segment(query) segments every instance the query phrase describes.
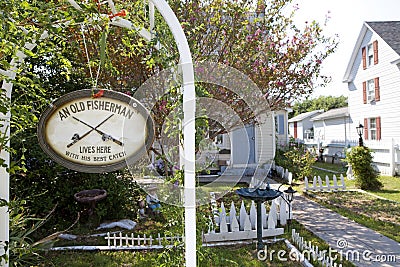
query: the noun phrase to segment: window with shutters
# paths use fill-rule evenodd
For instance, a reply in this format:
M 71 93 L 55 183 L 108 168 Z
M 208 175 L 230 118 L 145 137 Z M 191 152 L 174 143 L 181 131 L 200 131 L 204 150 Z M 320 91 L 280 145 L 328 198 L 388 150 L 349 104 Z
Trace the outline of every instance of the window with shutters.
M 376 118 L 370 118 L 369 121 L 369 135 L 371 140 L 377 140 L 377 131 L 376 122 Z
M 381 117 L 375 117 L 373 118 L 368 118 L 364 119 L 364 138 L 367 140 L 381 140 Z
M 366 46 L 361 48 L 362 62 L 363 68 L 364 70 L 373 65 L 379 64 L 378 63 L 378 42 L 376 39 L 373 43 L 369 44 Z
M 380 101 L 380 94 L 379 77 L 376 77 L 376 78 L 368 80 L 369 81 L 364 81 L 362 85 L 363 89 L 363 103 L 365 104 L 370 103 L 374 101 L 376 102 Z
M 372 44 L 369 44 L 367 47 L 367 67 L 369 67 L 373 65 L 374 63 L 374 53 Z
M 373 79 L 367 81 L 367 102 L 370 102 L 375 100 L 375 84 Z

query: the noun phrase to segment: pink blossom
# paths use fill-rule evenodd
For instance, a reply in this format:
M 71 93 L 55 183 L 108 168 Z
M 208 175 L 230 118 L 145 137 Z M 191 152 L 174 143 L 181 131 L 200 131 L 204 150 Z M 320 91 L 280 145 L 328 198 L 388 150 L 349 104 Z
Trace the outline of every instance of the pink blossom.
M 166 100 L 162 100 L 160 105 L 159 108 L 160 111 L 165 110 L 167 103 L 167 101 Z

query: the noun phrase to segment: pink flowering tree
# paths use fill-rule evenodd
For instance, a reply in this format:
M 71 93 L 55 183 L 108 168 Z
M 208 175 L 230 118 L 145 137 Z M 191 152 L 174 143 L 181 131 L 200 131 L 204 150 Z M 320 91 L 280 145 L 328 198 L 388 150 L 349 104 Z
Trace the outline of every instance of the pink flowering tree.
M 256 112 L 248 106 L 241 97 L 225 87 L 197 82 L 196 89 L 198 96 L 206 96 L 222 102 L 233 109 L 243 124 L 255 122 L 257 115 L 270 109 L 275 110 L 288 106 L 295 99 L 306 97 L 312 93 L 314 89 L 327 83 L 330 77 L 320 76 L 320 68 L 326 58 L 335 51 L 337 44 L 335 39 L 324 35 L 321 25 L 314 21 L 306 22 L 302 25 L 294 25 L 293 18 L 299 7 L 291 5 L 292 0 L 244 0 L 239 2 L 228 0 L 210 0 L 206 1 L 192 0 L 170 0 L 169 4 L 179 19 L 189 42 L 194 62 L 217 62 L 234 68 L 248 76 L 258 86 L 270 107 L 261 106 Z M 64 64 L 61 76 L 68 80 L 75 73 L 83 73 L 88 78 L 85 82 L 90 84 L 90 70 L 98 79 L 98 87 L 112 89 L 131 94 L 151 77 L 165 70 L 173 63 L 179 64 L 179 55 L 170 30 L 160 14 L 156 12 L 152 43 L 147 42 L 135 31 L 110 26 L 109 22 L 117 16 L 131 21 L 136 27 L 149 29 L 149 13 L 146 1 L 114 1 L 118 14 L 105 16 L 100 20 L 91 19 L 99 14 L 112 14 L 106 2 L 94 1 L 76 1 L 82 6 L 83 11 L 76 10 L 68 2 L 46 1 L 52 8 L 53 16 L 37 13 L 34 20 L 29 12 L 25 17 L 15 17 L 19 25 L 34 29 L 41 33 L 47 29 L 51 29 L 52 36 L 57 37 L 57 41 L 53 42 L 51 50 L 55 57 L 66 56 L 61 60 Z M 151 107 L 153 117 L 156 123 L 156 136 L 160 137 L 167 119 L 181 102 L 180 92 L 174 88 L 157 99 L 156 104 Z M 199 117 L 197 131 L 199 139 L 208 135 L 208 128 L 215 135 L 229 131 L 229 127 L 223 127 L 219 122 Z M 49 22 L 49 18 L 63 26 L 56 28 Z M 154 49 L 156 43 L 162 44 L 160 49 Z M 52 37 L 41 43 L 41 47 L 49 41 Z M 15 44 L 11 47 L 21 47 Z
M 299 6 L 291 6 L 291 0 L 247 0 L 239 2 L 224 0 L 196 1 L 183 1 L 175 0 L 172 5 L 180 20 L 190 43 L 195 61 L 215 61 L 235 68 L 247 75 L 255 82 L 268 102 L 271 110 L 277 110 L 289 106 L 294 99 L 303 99 L 310 95 L 316 87 L 324 86 L 329 81 L 330 77 L 320 75 L 321 66 L 324 60 L 335 51 L 338 43 L 335 37 L 324 36 L 322 26 L 314 21 L 306 22 L 302 25 L 295 25 L 293 19 Z M 244 124 L 254 122 L 256 115 L 236 94 L 226 88 L 201 84 L 202 88 L 215 98 L 227 104 L 235 110 Z M 212 133 L 216 134 L 225 132 L 230 129 L 218 128 L 220 124 L 211 122 L 211 127 L 216 127 Z

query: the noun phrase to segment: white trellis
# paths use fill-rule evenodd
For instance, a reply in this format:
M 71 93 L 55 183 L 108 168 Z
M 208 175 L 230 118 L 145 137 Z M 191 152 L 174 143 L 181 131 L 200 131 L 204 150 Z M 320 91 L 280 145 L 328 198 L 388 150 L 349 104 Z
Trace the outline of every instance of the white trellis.
M 178 20 L 171 8 L 165 0 L 149 0 L 150 12 L 154 13 L 155 6 L 165 20 L 174 37 L 180 56 L 180 64 L 182 72 L 183 88 L 183 108 L 184 112 L 183 129 L 184 174 L 185 224 L 185 232 L 186 238 L 191 242 L 185 242 L 185 252 L 186 266 L 196 266 L 196 220 L 195 197 L 195 128 L 194 120 L 195 116 L 195 94 L 193 64 L 189 46 L 186 37 Z M 9 228 L 8 224 L 9 218 L 7 210 L 7 206 L 0 208 L 0 241 L 9 242 Z M 0 168 L 0 197 L 8 201 L 9 199 L 9 175 L 4 168 Z M 141 35 L 147 40 L 151 39 L 151 33 L 149 39 L 149 32 L 144 29 L 136 29 L 130 21 L 117 17 L 111 24 L 121 27 L 138 30 Z M 10 112 L 5 117 L 5 122 L 1 130 L 8 138 L 10 134 L 9 127 Z M 6 90 L 6 94 L 11 100 L 12 82 L 3 81 L 2 88 Z M 1 155 L 5 160 L 5 164 L 9 165 L 9 152 L 2 150 Z M 113 0 L 107 0 L 113 14 L 117 13 L 116 12 Z M 2 70 L 7 76 L 13 79 L 14 70 Z M 73 7 L 80 10 L 82 8 L 73 0 L 67 0 Z M 8 267 L 8 262 L 1 261 L 0 266 Z M 21 60 L 26 56 L 22 53 L 16 56 Z M 0 253 L 4 253 L 4 248 L 0 246 Z M 14 68 L 16 64 L 12 61 L 10 65 Z M 150 26 L 153 27 L 154 21 L 150 21 Z
M 332 184 L 328 175 L 326 175 L 324 182 L 320 176 L 315 176 L 314 175 L 311 186 L 307 177 L 305 177 L 304 182 L 304 190 L 307 191 L 326 191 L 328 192 L 342 190 L 346 190 L 346 187 L 343 175 L 341 173 L 340 177 L 340 181 L 339 182 L 335 174 L 332 178 Z
M 209 225 L 207 233 L 203 233 L 203 244 L 216 242 L 235 241 L 254 239 L 257 237 L 257 213 L 254 201 L 252 201 L 249 212 L 247 211 L 243 201 L 242 201 L 238 214 L 235 204 L 232 202 L 230 206 L 229 213 L 227 213 L 224 203 L 222 201 L 219 209 L 215 200 L 212 199 L 211 209 L 214 216 L 214 220 L 210 219 Z M 278 226 L 278 221 L 281 226 L 285 226 L 289 217 L 289 208 L 287 202 L 281 197 L 272 200 L 268 214 L 264 202 L 261 207 L 262 225 L 263 228 L 262 233 L 262 237 L 275 237 L 284 233 L 284 229 Z

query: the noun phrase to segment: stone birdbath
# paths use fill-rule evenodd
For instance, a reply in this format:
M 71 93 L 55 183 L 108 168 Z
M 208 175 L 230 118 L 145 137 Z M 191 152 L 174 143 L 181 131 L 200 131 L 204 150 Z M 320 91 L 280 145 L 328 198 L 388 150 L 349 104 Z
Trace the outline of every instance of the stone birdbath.
M 74 198 L 77 202 L 85 204 L 89 206 L 88 210 L 88 214 L 89 216 L 93 215 L 96 203 L 101 200 L 107 197 L 107 191 L 103 189 L 92 189 L 90 190 L 84 190 L 74 194 Z
M 280 191 L 273 189 L 270 188 L 269 183 L 266 188 L 267 189 L 253 188 L 241 188 L 236 190 L 236 193 L 240 196 L 244 198 L 253 200 L 256 202 L 257 206 L 257 249 L 260 250 L 264 249 L 264 245 L 262 239 L 262 232 L 263 228 L 262 227 L 261 204 L 266 201 L 272 200 L 284 194 Z

